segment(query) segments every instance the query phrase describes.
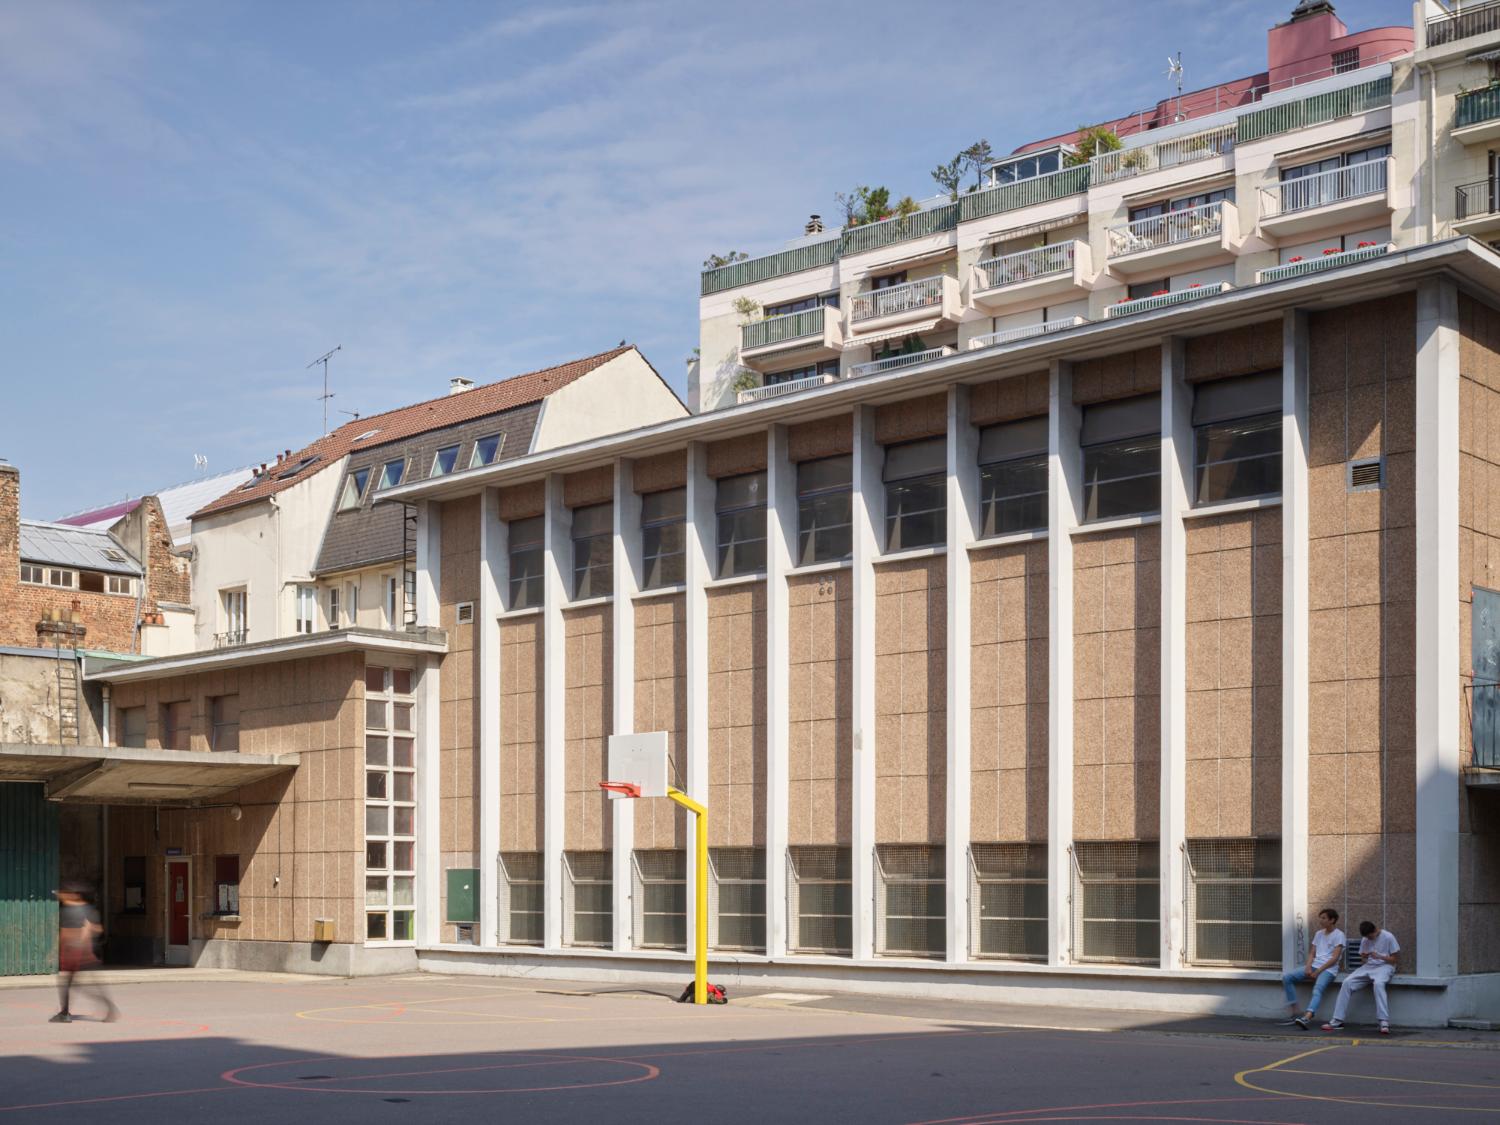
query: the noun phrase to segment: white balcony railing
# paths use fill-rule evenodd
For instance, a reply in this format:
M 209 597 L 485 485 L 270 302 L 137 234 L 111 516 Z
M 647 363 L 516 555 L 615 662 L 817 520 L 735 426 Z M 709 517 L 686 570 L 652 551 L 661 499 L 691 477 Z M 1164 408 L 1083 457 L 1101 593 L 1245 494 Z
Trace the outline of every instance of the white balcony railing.
M 775 398 L 835 382 L 838 378 L 830 372 L 739 391 L 737 395 L 737 404 L 743 404 Z
M 1113 318 L 1185 304 L 1223 293 L 1231 288 L 1228 283 L 1221 282 L 1208 285 L 1197 285 L 1181 290 L 1156 294 L 1138 299 L 1121 301 L 1109 306 L 1106 311 L 1107 317 Z
M 1368 196 L 1386 193 L 1388 178 L 1388 159 L 1378 159 L 1283 181 L 1271 188 L 1262 189 L 1262 215 L 1267 218 L 1309 210 Z
M 1109 183 L 1145 173 L 1166 169 L 1227 154 L 1233 150 L 1237 126 L 1233 123 L 1201 132 L 1131 148 L 1126 148 L 1099 154 L 1091 159 L 1092 170 L 1091 183 L 1096 185 Z
M 1042 246 L 981 261 L 976 264 L 981 289 L 986 291 L 1071 271 L 1074 265 L 1076 242 L 1070 241 Z
M 1109 258 L 1114 258 L 1159 248 L 1221 235 L 1224 224 L 1223 200 L 1211 203 L 1169 212 L 1107 229 Z
M 849 377 L 861 377 L 919 365 L 941 358 L 955 354 L 956 349 L 949 344 L 916 352 L 894 356 L 859 364 L 850 368 Z
M 975 337 L 970 340 L 969 347 L 973 350 L 1010 343 L 1029 338 L 1069 329 L 1089 322 L 1086 317 L 1078 316 L 1071 317 L 1003 330 Z
M 855 295 L 852 299 L 850 313 L 851 324 L 928 308 L 940 308 L 942 304 L 944 276 L 940 275 Z
M 1257 282 L 1266 283 L 1323 271 L 1386 255 L 1395 248 L 1392 243 L 1374 243 L 1351 250 L 1321 254 L 1257 271 Z

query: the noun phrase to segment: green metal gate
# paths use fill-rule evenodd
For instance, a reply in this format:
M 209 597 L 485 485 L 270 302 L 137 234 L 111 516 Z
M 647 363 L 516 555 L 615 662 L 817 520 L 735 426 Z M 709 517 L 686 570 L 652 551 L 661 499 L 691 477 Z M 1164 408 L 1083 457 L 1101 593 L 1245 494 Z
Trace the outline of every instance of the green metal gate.
M 57 809 L 45 799 L 44 785 L 28 783 L 0 783 L 0 976 L 55 973 L 57 966 L 57 906 L 50 893 L 57 887 L 59 867 L 59 843 Z

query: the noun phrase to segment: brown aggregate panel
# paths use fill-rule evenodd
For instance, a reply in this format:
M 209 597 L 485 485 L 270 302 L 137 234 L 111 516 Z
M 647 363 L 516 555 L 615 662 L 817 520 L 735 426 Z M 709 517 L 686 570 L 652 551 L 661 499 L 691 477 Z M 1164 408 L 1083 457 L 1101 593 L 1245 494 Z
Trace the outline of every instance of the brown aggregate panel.
M 1074 546 L 1074 787 L 1074 836 L 1081 840 L 1153 840 L 1159 836 L 1160 781 L 1160 528 L 1152 526 L 1075 537 Z
M 474 687 L 480 671 L 475 623 L 459 624 L 456 618 L 456 603 L 476 601 L 479 587 L 480 505 L 478 496 L 443 503 L 441 512 L 442 528 L 438 587 L 440 624 L 447 632 L 450 644 L 439 675 L 439 845 L 448 866 L 472 866 L 479 835 L 479 810 L 475 795 L 479 785 L 476 747 L 479 701 Z
M 643 494 L 686 486 L 686 450 L 677 450 L 638 459 L 633 465 L 633 484 L 636 492 Z
M 900 402 L 877 406 L 874 413 L 874 435 L 877 443 L 887 444 L 946 434 L 947 430 L 947 393 L 938 393 Z
M 545 481 L 537 480 L 498 489 L 498 513 L 501 520 L 510 521 L 534 517 L 545 513 Z
M 710 844 L 717 847 L 764 847 L 765 839 L 767 745 L 766 714 L 766 585 L 762 582 L 708 591 L 708 701 Z
M 1075 404 L 1082 405 L 1159 391 L 1161 383 L 1161 353 L 1159 348 L 1143 348 L 1134 351 L 1082 361 L 1074 365 L 1072 375 L 1073 399 Z
M 500 763 L 499 780 L 500 846 L 502 851 L 539 852 L 543 845 L 543 785 L 545 751 L 543 733 L 543 652 L 544 622 L 541 613 L 502 620 L 500 624 Z
M 635 608 L 635 640 L 634 729 L 641 732 L 660 731 L 667 732 L 669 761 L 676 766 L 677 775 L 685 781 L 687 764 L 686 735 L 686 664 L 685 597 L 681 593 L 636 601 Z M 636 849 L 675 849 L 684 847 L 688 838 L 687 818 L 670 799 L 664 797 L 638 799 L 633 806 Z
M 563 498 L 565 506 L 573 508 L 601 503 L 612 500 L 614 493 L 614 465 L 603 465 L 565 475 L 563 479 Z
M 765 432 L 756 432 L 707 444 L 706 471 L 710 477 L 717 478 L 736 475 L 767 469 L 768 438 Z
M 596 851 L 611 848 L 612 816 L 608 800 L 596 783 L 607 776 L 607 738 L 612 728 L 612 606 L 607 604 L 563 612 L 566 657 L 565 718 L 565 850 Z
M 1282 321 L 1272 320 L 1187 339 L 1185 345 L 1186 378 L 1191 382 L 1281 369 L 1283 362 Z
M 1049 373 L 1043 370 L 976 385 L 971 389 L 970 414 L 972 423 L 979 426 L 1047 414 L 1049 410 Z
M 852 576 L 845 570 L 788 578 L 789 628 L 789 774 L 788 844 L 795 845 L 846 845 L 850 843 L 852 796 Z
M 971 839 L 976 842 L 1046 841 L 1049 804 L 1048 777 L 1048 666 L 1048 545 L 1043 541 L 971 552 Z
M 1407 959 L 1415 958 L 1415 560 L 1414 455 L 1409 436 L 1414 432 L 1416 327 L 1414 296 L 1407 294 L 1310 315 L 1309 694 L 1309 899 L 1339 909 L 1352 924 L 1370 917 L 1399 935 Z M 1350 493 L 1345 485 L 1348 458 L 1383 454 L 1387 479 L 1384 489 Z
M 1188 838 L 1279 838 L 1282 834 L 1281 782 L 1282 688 L 1281 663 L 1282 559 L 1282 510 L 1278 508 L 1191 520 L 1186 523 L 1186 831 Z
M 788 431 L 788 445 L 789 459 L 794 463 L 852 452 L 852 415 L 844 414 L 789 426 Z

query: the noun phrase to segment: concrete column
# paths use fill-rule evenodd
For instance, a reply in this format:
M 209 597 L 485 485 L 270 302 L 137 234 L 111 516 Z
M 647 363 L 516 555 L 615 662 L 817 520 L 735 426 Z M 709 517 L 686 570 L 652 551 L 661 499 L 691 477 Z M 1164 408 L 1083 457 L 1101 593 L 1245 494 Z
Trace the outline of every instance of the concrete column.
M 706 583 L 712 579 L 716 540 L 715 481 L 707 474 L 707 445 L 694 441 L 687 450 L 685 549 L 686 730 L 685 743 L 686 790 L 690 797 L 709 808 L 709 817 L 728 815 L 728 810 L 709 807 L 708 631 L 708 604 Z M 695 948 L 697 856 L 692 842 L 694 826 L 689 823 L 686 874 L 686 930 L 688 950 Z M 694 819 L 682 809 L 678 815 Z
M 565 732 L 566 644 L 562 610 L 570 593 L 571 555 L 571 514 L 563 502 L 563 481 L 559 474 L 548 474 L 545 487 L 544 537 L 545 541 L 543 668 L 543 865 L 545 901 L 544 926 L 544 947 L 554 949 L 562 947 L 565 885 L 563 874 L 565 798 Z
M 474 624 L 478 654 L 478 681 L 474 687 L 480 705 L 476 747 L 479 760 L 479 786 L 474 798 L 479 822 L 479 943 L 484 947 L 500 943 L 504 920 L 498 917 L 498 897 L 500 834 L 500 734 L 502 718 L 500 704 L 501 659 L 499 615 L 503 607 L 501 593 L 508 579 L 507 528 L 498 515 L 498 490 L 485 489 L 480 496 L 479 588 Z
M 1308 850 L 1309 666 L 1309 352 L 1306 312 L 1293 309 L 1283 316 L 1282 535 L 1282 866 L 1283 965 L 1289 970 L 1303 963 L 1307 941 Z
M 437 944 L 442 930 L 442 858 L 441 847 L 440 660 L 436 657 L 423 657 L 416 666 L 416 690 L 419 766 L 417 774 L 417 834 L 415 850 L 416 878 L 416 936 L 419 944 Z M 441 507 L 426 501 L 417 506 L 416 566 L 417 570 L 417 625 L 436 628 L 440 621 L 439 594 L 441 578 Z
M 768 431 L 767 508 L 766 644 L 767 708 L 766 722 L 767 758 L 766 789 L 766 928 L 767 954 L 773 958 L 786 954 L 788 934 L 787 903 L 787 852 L 789 793 L 789 701 L 790 683 L 789 600 L 787 576 L 792 565 L 797 533 L 796 467 L 788 458 L 788 427 L 774 424 Z
M 1189 488 L 1193 461 L 1192 398 L 1185 376 L 1184 340 L 1170 336 L 1161 343 L 1161 501 L 1160 714 L 1160 887 L 1161 967 L 1168 970 L 1184 965 L 1184 882 L 1186 731 L 1186 560 L 1184 515 L 1191 503 Z
M 1071 364 L 1054 360 L 1049 376 L 1049 488 L 1048 497 L 1049 681 L 1048 700 L 1049 762 L 1048 872 L 1049 886 L 1048 963 L 1058 965 L 1070 963 L 1072 938 L 1069 906 L 1072 874 L 1073 796 L 1074 585 L 1072 537 L 1081 507 L 1082 464 L 1079 443 L 1082 412 L 1073 404 Z
M 641 500 L 633 485 L 633 461 L 624 458 L 615 462 L 614 535 L 612 562 L 613 599 L 611 700 L 613 734 L 635 733 L 635 620 L 634 599 L 640 588 L 641 564 Z M 635 800 L 609 795 L 612 817 L 613 947 L 618 951 L 630 950 L 633 940 L 633 861 Z
M 948 390 L 947 457 L 947 637 L 946 660 L 947 770 L 945 871 L 947 936 L 946 957 L 951 962 L 968 960 L 971 956 L 968 851 L 970 836 L 972 775 L 970 745 L 971 711 L 971 614 L 972 585 L 969 546 L 975 539 L 979 516 L 978 432 L 970 421 L 969 386 L 957 384 Z
M 1458 448 L 1460 368 L 1457 289 L 1452 281 L 1436 279 L 1423 282 L 1418 291 L 1417 326 L 1415 511 L 1416 515 L 1416 889 L 1417 945 L 1415 970 L 1420 976 L 1454 976 L 1458 969 L 1460 668 L 1459 525 L 1460 456 Z
M 874 438 L 874 407 L 856 406 L 853 414 L 852 567 L 853 654 L 852 661 L 852 823 L 851 828 L 852 952 L 855 959 L 871 959 L 874 947 L 874 867 L 876 771 L 876 596 L 874 563 L 880 552 L 879 530 L 884 524 L 884 505 L 881 450 Z

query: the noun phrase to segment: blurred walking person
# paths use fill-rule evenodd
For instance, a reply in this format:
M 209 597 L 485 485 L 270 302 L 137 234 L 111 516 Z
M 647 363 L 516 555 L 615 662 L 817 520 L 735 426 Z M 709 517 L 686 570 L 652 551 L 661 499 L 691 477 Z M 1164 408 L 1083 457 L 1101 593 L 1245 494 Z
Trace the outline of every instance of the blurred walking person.
M 71 1023 L 70 995 L 79 973 L 86 973 L 99 964 L 98 949 L 104 935 L 99 912 L 88 900 L 86 885 L 68 881 L 56 894 L 59 904 L 59 925 L 60 929 L 58 982 L 60 1010 L 49 1022 Z M 80 993 L 86 990 L 105 1005 L 104 1022 L 112 1022 L 118 1017 L 118 1010 L 101 984 L 85 976 L 83 980 L 77 982 Z

